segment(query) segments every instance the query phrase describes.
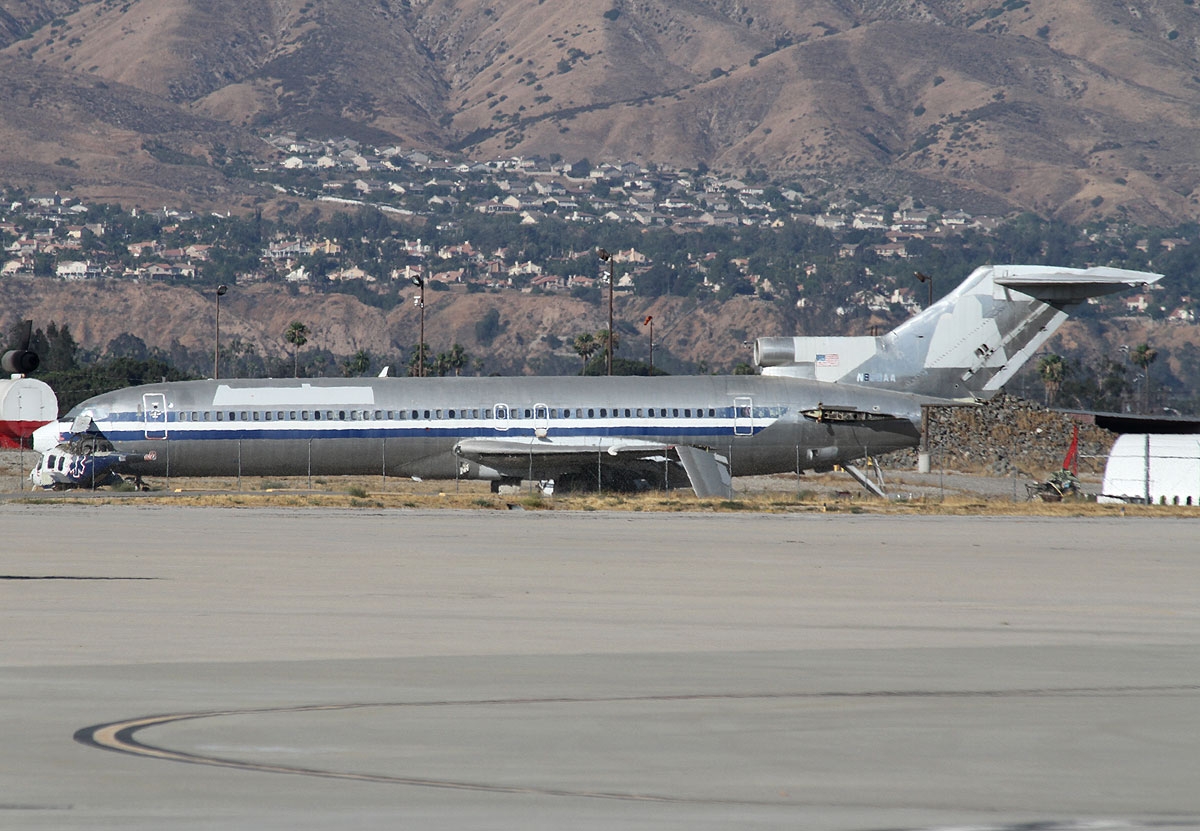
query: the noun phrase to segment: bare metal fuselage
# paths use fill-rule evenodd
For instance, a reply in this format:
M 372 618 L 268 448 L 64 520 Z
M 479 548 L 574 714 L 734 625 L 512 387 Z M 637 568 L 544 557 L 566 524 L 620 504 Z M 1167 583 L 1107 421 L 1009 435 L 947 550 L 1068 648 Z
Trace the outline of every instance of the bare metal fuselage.
M 653 466 L 653 450 L 684 444 L 727 457 L 733 476 L 820 469 L 917 444 L 920 402 L 912 395 L 858 386 L 756 376 L 693 377 L 411 378 L 201 381 L 154 384 L 94 397 L 71 413 L 71 418 L 86 416 L 122 453 L 153 454 L 153 460 L 129 465 L 125 472 L 162 476 L 256 475 L 263 476 L 373 474 L 438 478 L 552 478 L 588 465 Z M 467 445 L 505 448 L 482 461 L 460 451 Z

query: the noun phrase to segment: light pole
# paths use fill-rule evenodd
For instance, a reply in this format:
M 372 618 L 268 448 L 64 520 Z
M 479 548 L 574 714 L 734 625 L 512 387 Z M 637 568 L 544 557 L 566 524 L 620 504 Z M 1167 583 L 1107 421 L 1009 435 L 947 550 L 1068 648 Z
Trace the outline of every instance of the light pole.
M 926 473 L 930 471 L 930 450 L 929 427 L 930 414 L 928 405 L 923 405 L 921 409 L 922 415 L 922 428 L 921 444 L 918 454 L 918 472 Z M 927 310 L 933 303 L 933 277 L 917 270 L 914 275 L 919 281 L 927 285 Z
M 216 287 L 215 298 L 214 348 L 214 362 L 213 379 L 216 380 L 219 376 L 219 323 L 220 299 L 228 290 L 228 285 L 221 284 Z
M 919 271 L 913 273 L 914 275 L 920 282 L 927 284 L 928 294 L 926 309 L 933 304 L 933 278 Z
M 611 376 L 613 372 L 613 301 L 615 285 L 614 274 L 614 264 L 611 254 L 601 247 L 597 252 L 600 261 L 608 263 L 609 300 L 608 307 L 608 334 L 606 340 L 606 353 L 607 375 Z
M 1126 344 L 1119 345 L 1119 351 L 1122 355 L 1122 362 L 1121 373 L 1122 383 L 1120 409 L 1124 412 L 1130 412 L 1131 408 L 1129 404 L 1125 403 L 1125 392 L 1124 385 L 1127 368 L 1130 358 L 1130 347 Z
M 650 345 L 649 354 L 649 363 L 651 374 L 653 374 L 654 362 L 654 343 L 653 316 L 647 315 L 644 321 L 644 325 L 649 327 L 649 341 Z
M 412 283 L 419 288 L 419 294 L 415 299 L 416 304 L 419 308 L 420 312 L 420 329 L 418 353 L 418 377 L 424 377 L 425 373 L 424 354 L 424 294 L 425 282 L 422 276 L 419 274 L 412 278 Z

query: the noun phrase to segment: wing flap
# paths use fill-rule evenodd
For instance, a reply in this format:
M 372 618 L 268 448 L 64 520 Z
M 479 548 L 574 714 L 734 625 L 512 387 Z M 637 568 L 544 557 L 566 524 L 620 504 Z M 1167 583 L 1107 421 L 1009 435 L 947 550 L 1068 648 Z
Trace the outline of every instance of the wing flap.
M 527 439 L 466 439 L 456 444 L 455 451 L 457 455 L 493 469 L 504 475 L 519 478 L 550 478 L 589 466 L 594 467 L 598 464 L 621 467 L 621 460 L 640 460 L 665 454 L 671 446 L 660 443 L 630 440 L 616 442 L 606 441 L 589 444 L 570 443 L 531 437 Z
M 732 494 L 732 482 L 728 458 L 693 446 L 681 445 L 673 448 L 689 478 L 695 493 L 700 497 L 721 497 L 730 498 Z

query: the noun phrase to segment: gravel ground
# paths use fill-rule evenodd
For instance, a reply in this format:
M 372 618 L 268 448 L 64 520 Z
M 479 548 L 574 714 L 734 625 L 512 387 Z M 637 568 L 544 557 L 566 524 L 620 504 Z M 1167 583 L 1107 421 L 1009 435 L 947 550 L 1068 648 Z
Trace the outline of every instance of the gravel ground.
M 885 468 L 883 474 L 884 489 L 892 499 L 927 499 L 968 496 L 991 500 L 1026 500 L 1026 485 L 1036 481 L 1033 477 L 1017 474 L 1006 476 L 950 470 L 921 474 L 912 469 Z M 839 473 L 807 474 L 798 478 L 791 474 L 736 478 L 734 484 L 735 492 L 741 494 L 776 493 L 815 494 L 832 499 L 851 499 L 868 498 L 869 494 L 847 474 Z M 10 493 L 28 489 L 27 475 L 37 459 L 33 451 L 0 450 L 0 493 Z M 236 480 L 206 480 L 172 481 L 172 487 L 202 490 L 238 490 Z M 336 477 L 320 477 L 317 486 L 320 490 L 344 490 L 350 485 L 369 478 L 368 487 L 375 489 L 378 477 L 359 477 L 343 480 Z M 423 492 L 447 488 L 444 484 L 431 482 L 417 483 L 401 479 L 389 479 L 388 490 Z M 1094 493 L 1099 489 L 1101 476 L 1084 472 L 1081 476 L 1085 492 Z M 262 491 L 267 480 L 259 477 L 244 477 L 240 490 Z M 163 482 L 148 480 L 152 486 L 163 486 Z M 292 482 L 291 487 L 305 487 Z

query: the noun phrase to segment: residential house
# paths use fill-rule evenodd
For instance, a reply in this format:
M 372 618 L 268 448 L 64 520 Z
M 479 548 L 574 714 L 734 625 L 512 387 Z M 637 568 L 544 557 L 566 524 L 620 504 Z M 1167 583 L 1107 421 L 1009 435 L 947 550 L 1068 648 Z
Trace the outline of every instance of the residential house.
M 103 276 L 103 269 L 100 264 L 89 261 L 62 261 L 56 265 L 56 276 L 60 279 L 74 281 L 90 279 L 96 279 Z

